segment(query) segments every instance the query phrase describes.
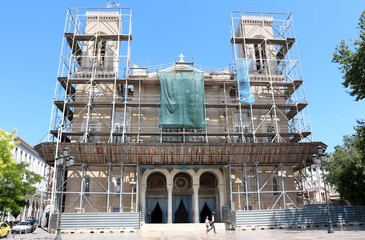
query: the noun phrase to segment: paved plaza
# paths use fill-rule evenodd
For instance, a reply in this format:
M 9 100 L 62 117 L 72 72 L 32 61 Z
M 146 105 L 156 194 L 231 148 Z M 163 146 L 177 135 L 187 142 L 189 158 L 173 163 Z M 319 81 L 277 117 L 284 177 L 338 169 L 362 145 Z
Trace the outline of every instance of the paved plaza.
M 204 225 L 202 225 L 202 231 L 200 232 L 187 229 L 182 229 L 173 231 L 167 230 L 148 231 L 138 230 L 134 232 L 114 233 L 107 232 L 101 233 L 62 233 L 62 240 L 112 240 L 129 239 L 172 240 L 196 240 L 213 239 L 217 240 L 224 239 L 233 240 L 240 239 L 251 240 L 255 239 L 264 240 L 277 240 L 282 239 L 305 240 L 312 240 L 316 239 L 325 240 L 329 239 L 352 240 L 365 240 L 365 226 L 361 226 L 335 227 L 335 233 L 329 234 L 327 233 L 327 229 L 303 229 L 299 230 L 283 229 L 259 230 L 239 231 L 230 231 L 222 229 L 217 229 L 217 233 L 215 234 L 211 232 L 206 234 L 204 230 Z M 13 235 L 9 235 L 7 239 L 42 240 L 53 240 L 56 234 L 50 234 L 39 227 L 33 234 Z

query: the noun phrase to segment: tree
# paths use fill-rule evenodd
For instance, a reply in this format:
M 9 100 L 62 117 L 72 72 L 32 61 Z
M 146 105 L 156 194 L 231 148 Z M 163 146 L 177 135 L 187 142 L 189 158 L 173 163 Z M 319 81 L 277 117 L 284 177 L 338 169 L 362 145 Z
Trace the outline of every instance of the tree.
M 326 177 L 327 182 L 333 185 L 339 193 L 342 200 L 346 200 L 355 205 L 365 205 L 365 129 L 365 122 L 360 120 L 357 121 L 358 126 L 354 128 L 356 132 L 353 136 L 345 136 L 343 142 L 343 146 L 336 146 L 330 161 L 325 164 L 325 169 L 328 173 Z
M 12 153 L 12 149 L 14 149 L 18 143 L 15 140 L 15 132 L 8 133 L 0 129 L 0 210 L 4 213 L 9 211 L 15 216 L 17 216 L 23 208 L 25 204 L 26 194 L 33 195 L 36 191 L 34 184 L 41 181 L 41 176 L 28 170 L 27 169 L 28 164 L 24 163 L 25 162 L 17 163 L 14 159 Z
M 359 39 L 355 40 L 350 46 L 346 44 L 344 40 L 341 40 L 339 44 L 336 48 L 333 57 L 332 62 L 340 64 L 339 70 L 343 73 L 344 80 L 342 83 L 342 85 L 350 90 L 349 94 L 355 97 L 356 102 L 365 98 L 365 11 L 363 11 L 358 23 L 359 35 Z

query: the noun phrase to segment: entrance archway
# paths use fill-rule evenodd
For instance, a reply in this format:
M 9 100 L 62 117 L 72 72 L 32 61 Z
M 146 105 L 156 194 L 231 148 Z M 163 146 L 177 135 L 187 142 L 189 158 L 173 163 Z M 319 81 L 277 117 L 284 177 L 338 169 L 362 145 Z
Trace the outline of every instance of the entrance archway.
M 163 174 L 157 172 L 152 174 L 147 178 L 146 199 L 146 217 L 145 221 L 148 223 L 167 223 L 167 218 L 166 220 L 167 212 L 167 200 L 166 179 Z
M 217 179 L 215 175 L 209 172 L 205 172 L 200 176 L 199 183 L 199 187 L 200 185 L 199 192 L 199 222 L 203 223 L 205 220 L 206 216 L 210 216 L 208 217 L 211 218 L 211 213 L 214 211 L 219 212 L 218 209 L 218 203 L 217 205 L 218 200 Z M 216 215 L 216 221 L 218 221 L 219 220 Z
M 173 182 L 172 206 L 173 222 L 176 223 L 193 223 L 192 200 L 192 193 L 193 195 L 192 186 L 192 179 L 188 174 L 184 173 L 179 173 L 175 175 Z
M 176 212 L 175 213 L 175 223 L 187 223 L 189 222 L 188 217 L 188 212 L 182 200 L 181 200 L 178 208 Z

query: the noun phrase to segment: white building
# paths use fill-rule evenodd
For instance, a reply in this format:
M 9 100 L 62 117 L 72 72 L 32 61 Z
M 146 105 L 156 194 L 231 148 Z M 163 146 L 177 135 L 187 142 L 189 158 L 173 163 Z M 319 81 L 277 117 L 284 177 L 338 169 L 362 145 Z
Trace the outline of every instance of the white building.
M 38 174 L 42 177 L 42 181 L 35 185 L 36 189 L 36 193 L 32 195 L 26 195 L 26 204 L 23 210 L 16 219 L 19 220 L 24 220 L 30 218 L 40 218 L 42 215 L 47 197 L 46 192 L 47 194 L 49 183 L 49 179 L 50 167 L 29 144 L 19 137 L 16 137 L 16 139 L 19 143 L 13 150 L 13 156 L 17 163 L 24 162 L 28 164 L 28 170 Z M 7 219 L 10 220 L 15 220 L 13 219 Z
M 329 184 L 324 181 L 324 177 L 326 176 L 327 172 L 319 167 L 318 165 L 313 164 L 304 169 L 304 175 L 307 181 L 303 181 L 303 190 L 304 188 L 307 204 L 326 204 L 327 198 L 329 203 L 339 201 L 339 193 Z

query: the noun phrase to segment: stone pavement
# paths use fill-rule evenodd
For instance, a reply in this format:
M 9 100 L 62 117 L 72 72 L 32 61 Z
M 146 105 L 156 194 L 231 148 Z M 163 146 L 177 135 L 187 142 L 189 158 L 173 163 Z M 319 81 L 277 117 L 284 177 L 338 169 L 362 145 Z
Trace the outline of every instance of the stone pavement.
M 217 233 L 215 234 L 211 232 L 206 234 L 204 230 L 204 226 L 202 223 L 202 232 L 197 232 L 196 230 L 192 231 L 188 229 L 182 229 L 173 231 L 167 230 L 147 231 L 141 230 L 137 230 L 134 232 L 125 232 L 111 233 L 110 231 L 102 233 L 62 233 L 62 240 L 100 240 L 140 239 L 159 240 L 199 240 L 210 239 L 219 240 L 223 239 L 234 240 L 242 239 L 249 240 L 257 239 L 264 240 L 280 240 L 284 239 L 303 240 L 329 240 L 333 239 L 350 240 L 365 240 L 365 226 L 354 226 L 338 227 L 334 228 L 335 232 L 336 233 L 328 234 L 326 228 L 318 229 L 282 229 L 260 230 L 238 231 L 233 231 L 221 229 L 217 229 Z M 50 234 L 39 227 L 33 234 L 13 235 L 9 235 L 7 239 L 40 240 L 53 240 L 56 234 Z

